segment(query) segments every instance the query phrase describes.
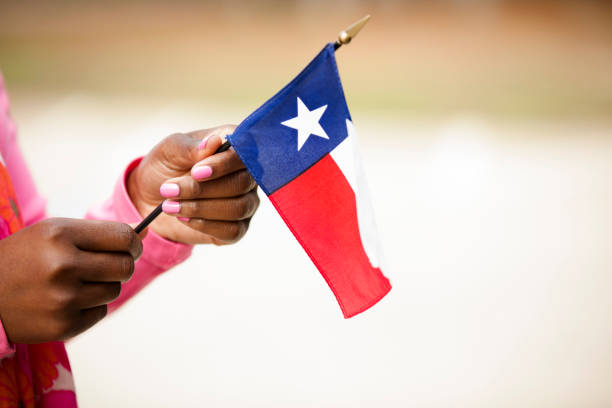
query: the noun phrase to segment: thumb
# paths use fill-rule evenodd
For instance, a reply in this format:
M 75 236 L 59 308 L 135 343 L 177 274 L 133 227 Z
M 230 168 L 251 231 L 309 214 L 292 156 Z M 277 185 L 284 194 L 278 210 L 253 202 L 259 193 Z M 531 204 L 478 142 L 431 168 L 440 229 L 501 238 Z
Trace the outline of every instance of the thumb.
M 201 130 L 191 132 L 184 134 L 176 134 L 169 137 L 160 145 L 163 160 L 171 169 L 179 171 L 188 171 L 196 163 L 213 154 L 225 141 L 227 136 L 233 132 L 236 126 L 232 125 L 225 125 L 214 128 Z
M 198 146 L 200 142 L 190 134 L 175 134 L 168 137 L 157 146 L 155 156 L 170 169 L 181 172 L 191 168 L 194 163 L 198 161 L 202 154 Z
M 199 132 L 194 132 L 196 138 L 204 136 L 198 144 L 198 149 L 200 153 L 198 160 L 199 161 L 215 153 L 222 144 L 227 140 L 227 136 L 233 133 L 236 127 L 235 125 L 225 125 Z M 203 135 L 200 133 L 206 133 Z
M 138 234 L 139 237 L 141 241 L 143 241 L 148 233 L 148 227 L 146 228 Z M 129 223 L 130 227 L 133 229 L 135 229 L 138 224 L 139 223 Z M 142 255 L 142 251 L 139 256 L 134 260 L 136 262 Z M 144 246 L 143 248 L 143 253 L 144 251 Z
M 148 233 L 149 228 L 147 226 L 144 230 L 139 233 L 138 234 L 138 235 L 142 242 L 143 239 L 144 240 Z M 140 224 L 138 223 L 129 223 L 128 225 L 133 229 L 134 229 Z

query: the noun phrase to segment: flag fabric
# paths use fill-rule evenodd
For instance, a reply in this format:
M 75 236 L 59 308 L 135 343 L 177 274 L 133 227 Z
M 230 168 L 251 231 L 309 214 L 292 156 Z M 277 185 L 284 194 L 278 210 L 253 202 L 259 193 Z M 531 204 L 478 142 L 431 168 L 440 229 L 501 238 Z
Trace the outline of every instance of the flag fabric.
M 358 151 L 355 131 L 345 98 L 337 68 L 333 43 L 329 43 L 299 75 L 240 124 L 228 139 L 239 156 L 313 262 L 333 292 L 345 317 L 349 318 L 371 307 L 389 292 L 391 285 L 381 270 L 381 256 L 373 214 Z

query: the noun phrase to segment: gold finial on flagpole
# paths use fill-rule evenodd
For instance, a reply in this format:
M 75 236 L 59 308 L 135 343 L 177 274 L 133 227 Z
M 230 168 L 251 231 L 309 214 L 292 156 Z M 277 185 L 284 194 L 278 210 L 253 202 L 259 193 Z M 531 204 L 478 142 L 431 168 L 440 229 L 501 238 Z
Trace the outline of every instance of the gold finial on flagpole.
M 363 27 L 369 20 L 371 16 L 367 14 L 366 16 L 354 23 L 344 30 L 340 32 L 337 40 L 335 44 L 335 49 L 338 49 L 341 45 L 348 44 L 360 31 Z

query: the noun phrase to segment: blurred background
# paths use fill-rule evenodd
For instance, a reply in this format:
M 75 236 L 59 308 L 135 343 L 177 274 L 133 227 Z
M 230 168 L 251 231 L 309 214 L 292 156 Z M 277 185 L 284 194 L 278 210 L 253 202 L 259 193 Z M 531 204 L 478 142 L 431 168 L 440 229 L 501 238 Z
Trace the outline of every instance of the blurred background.
M 92 203 L 104 200 L 127 163 L 170 133 L 239 122 L 291 79 L 339 31 L 368 12 L 374 16 L 357 39 L 337 53 L 338 63 L 354 121 L 358 130 L 393 289 L 383 301 L 360 316 L 345 321 L 329 289 L 265 198 L 246 238 L 233 247 L 197 247 L 192 258 L 163 276 L 121 310 L 67 345 L 82 407 L 246 407 L 604 407 L 612 405 L 612 247 L 610 236 L 612 225 L 612 3 L 603 1 L 372 1 L 129 1 L 95 2 L 73 1 L 0 1 L 0 62 L 20 132 L 21 144 L 39 186 L 48 198 L 51 215 L 81 217 Z

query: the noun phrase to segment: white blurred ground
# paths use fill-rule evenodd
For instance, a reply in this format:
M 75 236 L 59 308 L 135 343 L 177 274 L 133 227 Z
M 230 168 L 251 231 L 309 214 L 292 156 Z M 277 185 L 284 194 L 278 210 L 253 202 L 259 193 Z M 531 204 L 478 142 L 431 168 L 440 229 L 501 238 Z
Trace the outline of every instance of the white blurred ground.
M 612 128 L 601 125 L 535 123 L 522 125 L 490 123 L 471 117 L 419 122 L 368 118 L 354 113 L 389 268 L 387 273 L 395 287 L 386 299 L 362 315 L 345 321 L 329 289 L 265 198 L 246 238 L 234 247 L 198 247 L 189 261 L 159 279 L 124 308 L 68 345 L 82 407 L 551 407 L 597 407 L 612 406 L 612 242 L 610 235 L 612 224 Z M 58 101 L 20 100 L 13 109 L 20 126 L 22 144 L 40 188 L 48 197 L 52 215 L 81 216 L 90 203 L 104 199 L 127 162 L 170 133 L 238 121 L 246 112 L 150 101 L 99 100 L 76 95 Z

